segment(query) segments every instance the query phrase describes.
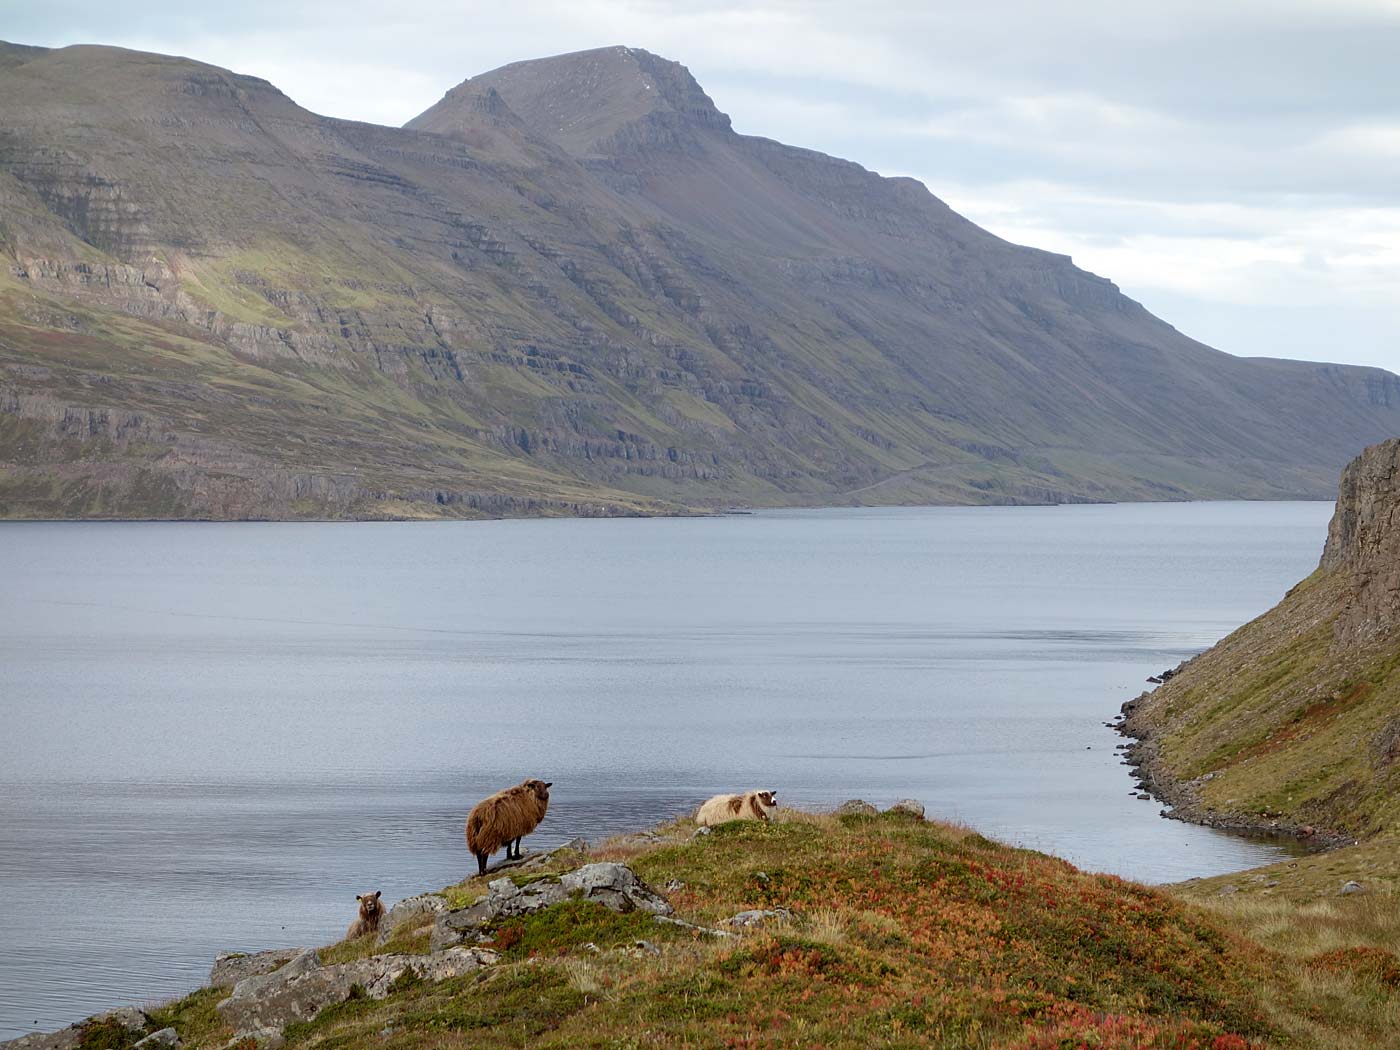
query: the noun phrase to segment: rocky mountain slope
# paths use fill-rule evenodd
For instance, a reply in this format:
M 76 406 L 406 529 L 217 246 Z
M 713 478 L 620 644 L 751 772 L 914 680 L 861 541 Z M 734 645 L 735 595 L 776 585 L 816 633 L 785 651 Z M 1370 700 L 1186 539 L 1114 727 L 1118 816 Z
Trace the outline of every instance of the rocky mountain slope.
M 1336 509 L 1318 571 L 1292 589 L 1280 604 L 1191 661 L 1161 687 L 1129 704 L 1125 731 L 1144 740 L 1135 752 L 1154 784 L 1186 817 L 1225 825 L 1332 831 L 1353 839 L 1400 832 L 1400 440 L 1393 439 L 1366 449 L 1343 473 Z
M 466 81 L 401 130 L 326 118 L 306 112 L 267 82 L 185 59 L 92 46 L 48 50 L 0 43 L 0 516 L 358 517 L 557 513 L 649 513 L 728 505 L 1322 496 L 1341 464 L 1366 444 L 1400 431 L 1400 378 L 1376 369 L 1234 358 L 1191 341 L 1067 258 L 1006 243 L 961 218 L 914 180 L 883 178 L 849 162 L 737 133 L 683 66 L 635 49 L 609 48 L 512 65 Z

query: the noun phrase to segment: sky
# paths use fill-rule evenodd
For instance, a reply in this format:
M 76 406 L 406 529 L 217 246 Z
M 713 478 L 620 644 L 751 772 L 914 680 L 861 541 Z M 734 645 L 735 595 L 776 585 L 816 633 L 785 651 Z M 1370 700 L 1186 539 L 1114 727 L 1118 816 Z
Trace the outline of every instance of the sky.
M 739 130 L 849 158 L 884 174 L 914 176 L 958 211 L 1009 240 L 1071 255 L 1189 335 L 1231 353 L 1372 364 L 1400 372 L 1400 0 L 1055 0 L 982 0 L 973 4 L 912 0 L 511 0 L 374 0 L 145 0 L 136 6 L 84 0 L 0 0 L 0 40 L 51 46 L 96 42 L 188 56 L 268 79 L 306 108 L 329 115 L 397 126 L 428 107 L 459 81 L 511 61 L 615 44 L 641 47 L 684 63 Z

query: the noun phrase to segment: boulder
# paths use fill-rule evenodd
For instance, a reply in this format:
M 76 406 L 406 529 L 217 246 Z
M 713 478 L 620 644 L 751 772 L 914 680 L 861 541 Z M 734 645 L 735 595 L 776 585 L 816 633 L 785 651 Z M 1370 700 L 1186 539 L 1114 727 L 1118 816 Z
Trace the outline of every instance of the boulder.
M 1339 891 L 1339 895 L 1349 895 L 1364 892 L 1364 887 L 1358 882 L 1353 880 L 1349 880 L 1342 885 Z
M 856 799 L 844 801 L 835 811 L 837 815 L 850 815 L 873 816 L 878 814 L 877 808 L 864 800 Z
M 411 929 L 433 923 L 437 916 L 450 908 L 446 898 L 437 893 L 425 893 L 404 899 L 395 904 L 381 919 L 376 945 L 384 945 L 400 927 Z
M 498 961 L 497 953 L 479 948 L 452 948 L 424 956 L 397 954 L 379 955 L 332 966 L 322 966 L 315 951 L 303 952 L 276 972 L 245 978 L 236 985 L 231 996 L 216 1006 L 221 1016 L 235 1030 L 234 1041 L 253 1037 L 261 1047 L 276 1048 L 283 1043 L 282 1029 L 289 1023 L 311 1020 L 325 1007 L 346 1000 L 357 985 L 369 999 L 385 999 L 396 981 L 411 969 L 423 980 L 439 981 L 469 973 Z
M 217 988 L 232 987 L 245 978 L 270 973 L 307 950 L 303 948 L 280 948 L 250 954 L 242 953 L 223 953 L 217 956 L 210 972 L 209 985 Z
M 436 951 L 454 944 L 483 943 L 490 939 L 484 930 L 497 920 L 529 914 L 571 899 L 595 901 L 616 912 L 646 911 L 656 915 L 669 915 L 672 909 L 668 902 L 644 883 L 625 864 L 602 862 L 583 866 L 556 878 L 546 877 L 520 887 L 507 877 L 488 883 L 488 895 L 465 908 L 452 910 L 438 915 L 429 945 Z
M 908 815 L 923 820 L 925 813 L 925 808 L 921 802 L 913 799 L 902 799 L 889 808 L 886 812 Z

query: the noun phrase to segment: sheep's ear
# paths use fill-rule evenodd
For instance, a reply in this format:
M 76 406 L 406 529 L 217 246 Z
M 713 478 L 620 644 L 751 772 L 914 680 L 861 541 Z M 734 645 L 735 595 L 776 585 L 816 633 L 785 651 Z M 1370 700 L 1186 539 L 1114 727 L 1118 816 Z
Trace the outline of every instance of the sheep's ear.
M 381 896 L 382 891 L 377 891 L 374 893 L 374 897 L 377 901 Z
M 552 787 L 552 782 L 546 782 L 544 786 L 545 786 L 546 789 Z
M 356 895 L 355 899 L 358 901 L 362 900 L 362 896 L 360 895 Z

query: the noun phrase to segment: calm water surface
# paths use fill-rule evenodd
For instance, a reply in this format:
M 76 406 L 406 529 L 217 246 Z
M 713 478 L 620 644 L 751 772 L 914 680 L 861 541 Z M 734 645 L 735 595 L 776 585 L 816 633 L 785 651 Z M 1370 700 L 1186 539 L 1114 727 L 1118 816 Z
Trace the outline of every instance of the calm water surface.
M 1058 853 L 1085 867 L 1158 882 L 1237 869 L 1274 860 L 1281 848 L 1160 819 L 1157 804 L 1135 800 L 1104 721 L 1156 671 L 1198 651 L 1270 606 L 1318 561 L 1330 503 L 1219 503 L 1038 508 L 945 508 L 776 512 L 709 520 L 529 521 L 435 524 L 14 524 L 0 526 L 0 893 L 8 906 L 0 968 L 0 1038 L 61 1025 L 100 1008 L 173 996 L 199 983 L 217 951 L 332 942 L 353 917 L 356 893 L 380 888 L 390 900 L 459 880 L 468 868 L 461 821 L 475 798 L 529 775 L 555 781 L 554 800 L 533 846 L 635 828 L 684 811 L 712 792 L 772 785 L 790 802 L 830 805 L 856 795 L 884 805 L 904 796 L 1005 840 Z

